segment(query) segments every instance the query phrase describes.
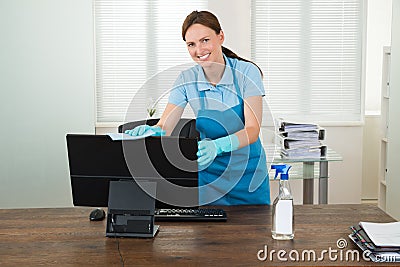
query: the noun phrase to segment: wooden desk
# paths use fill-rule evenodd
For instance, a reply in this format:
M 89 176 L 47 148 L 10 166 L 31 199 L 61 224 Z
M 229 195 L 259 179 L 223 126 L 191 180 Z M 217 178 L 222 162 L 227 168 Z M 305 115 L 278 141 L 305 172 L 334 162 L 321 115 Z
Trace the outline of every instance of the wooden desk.
M 360 261 L 340 261 L 338 251 L 336 261 L 330 260 L 326 253 L 323 261 L 303 261 L 278 261 L 276 252 L 272 261 L 268 258 L 261 262 L 257 257 L 258 252 L 268 245 L 268 254 L 272 250 L 285 250 L 287 259 L 291 250 L 297 250 L 300 254 L 307 250 L 315 250 L 318 259 L 322 250 L 339 250 L 337 246 L 337 239 L 344 238 L 349 244 L 342 250 L 344 259 L 345 251 L 357 249 L 347 237 L 350 232 L 348 227 L 361 221 L 390 222 L 395 220 L 375 206 L 369 205 L 295 205 L 295 239 L 291 241 L 276 241 L 271 238 L 271 206 L 248 206 L 224 207 L 228 214 L 228 222 L 217 222 L 162 222 L 159 233 L 154 239 L 138 239 L 132 238 L 118 239 L 121 252 L 125 261 L 125 266 L 141 266 L 145 265 L 160 266 L 239 266 L 292 265 L 302 266 L 309 265 L 383 265 L 364 261 L 360 251 Z M 60 208 L 56 209 L 26 209 L 0 210 L 0 266 L 70 265 L 83 266 L 121 266 L 116 239 L 105 237 L 105 221 L 91 222 L 87 219 L 91 208 Z

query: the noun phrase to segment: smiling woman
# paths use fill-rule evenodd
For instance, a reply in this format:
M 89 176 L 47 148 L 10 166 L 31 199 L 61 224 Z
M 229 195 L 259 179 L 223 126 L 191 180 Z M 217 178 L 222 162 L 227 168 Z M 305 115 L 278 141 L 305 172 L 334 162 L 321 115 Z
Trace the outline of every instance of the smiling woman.
M 199 64 L 205 69 L 211 68 L 213 66 L 220 69 L 219 71 L 215 72 L 206 72 L 206 74 L 216 73 L 221 74 L 216 77 L 207 77 L 210 82 L 215 85 L 222 78 L 222 74 L 225 67 L 221 46 L 222 46 L 224 39 L 224 34 L 222 30 L 218 33 L 217 33 L 212 29 L 201 24 L 193 24 L 187 29 L 186 34 L 184 39 L 186 42 L 189 53 L 192 59 Z M 219 63 L 220 65 L 214 63 Z
M 188 102 L 196 116 L 196 127 L 200 134 L 201 139 L 198 143 L 199 191 L 199 203 L 217 205 L 266 204 L 270 203 L 269 183 L 266 160 L 266 156 L 259 137 L 262 118 L 262 98 L 265 94 L 262 81 L 262 74 L 257 65 L 238 56 L 230 50 L 222 46 L 225 38 L 217 17 L 208 11 L 193 11 L 186 18 L 182 26 L 182 37 L 186 44 L 191 58 L 198 64 L 181 72 L 176 81 L 171 91 L 168 103 L 158 123 L 152 128 L 169 135 L 181 117 Z M 132 131 L 127 130 L 127 134 L 140 133 L 140 128 L 149 127 L 141 124 Z
M 204 11 L 194 11 L 188 15 L 182 26 L 182 38 L 187 44 L 189 52 L 193 59 L 196 61 L 192 52 L 192 47 L 196 45 L 190 38 L 192 33 L 199 34 L 204 33 L 203 39 L 199 40 L 202 45 L 207 44 L 213 41 L 211 38 L 213 35 L 217 35 L 216 39 L 212 46 L 214 47 L 216 41 L 222 49 L 222 52 L 227 56 L 232 58 L 236 58 L 243 61 L 252 62 L 239 56 L 226 47 L 222 46 L 225 38 L 224 33 L 216 16 L 210 12 Z M 257 66 L 259 70 L 262 75 L 262 70 Z M 219 63 L 224 64 L 224 61 Z M 190 27 L 192 30 L 188 31 Z M 208 56 L 207 54 L 202 56 Z

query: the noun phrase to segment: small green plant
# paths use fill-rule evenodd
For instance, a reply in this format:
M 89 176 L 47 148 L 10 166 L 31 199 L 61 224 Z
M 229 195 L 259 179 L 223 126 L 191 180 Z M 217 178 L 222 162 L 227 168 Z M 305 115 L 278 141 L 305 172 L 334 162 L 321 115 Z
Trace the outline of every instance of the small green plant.
M 156 112 L 156 108 L 148 108 L 147 111 L 150 117 L 152 117 L 155 113 Z

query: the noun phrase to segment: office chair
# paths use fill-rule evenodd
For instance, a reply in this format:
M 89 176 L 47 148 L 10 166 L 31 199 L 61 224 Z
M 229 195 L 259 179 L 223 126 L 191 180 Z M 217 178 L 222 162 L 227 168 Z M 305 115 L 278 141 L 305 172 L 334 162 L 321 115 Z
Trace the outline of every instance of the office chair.
M 171 134 L 171 136 L 176 136 L 194 138 L 200 138 L 200 136 L 197 130 L 196 129 L 196 120 L 194 119 L 185 118 L 181 118 L 178 122 Z M 129 130 L 134 128 L 137 126 L 145 124 L 152 126 L 156 124 L 159 120 L 158 118 L 156 119 L 150 119 L 130 122 L 123 124 L 118 127 L 118 132 L 121 133 L 125 132 L 125 130 Z

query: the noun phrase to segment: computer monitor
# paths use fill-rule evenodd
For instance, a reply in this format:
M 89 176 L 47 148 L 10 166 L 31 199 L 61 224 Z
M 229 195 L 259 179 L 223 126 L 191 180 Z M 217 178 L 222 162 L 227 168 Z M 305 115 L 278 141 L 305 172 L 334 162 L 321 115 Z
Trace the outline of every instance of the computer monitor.
M 113 141 L 108 135 L 67 134 L 66 138 L 73 202 L 74 206 L 107 207 L 110 181 L 133 180 L 140 184 L 140 181 L 153 181 L 157 183 L 156 208 L 187 207 L 198 207 L 198 190 L 197 155 L 197 138 L 169 137 L 148 137 L 136 140 Z

